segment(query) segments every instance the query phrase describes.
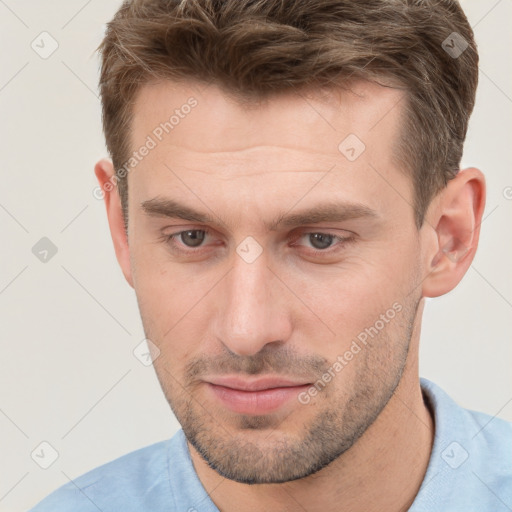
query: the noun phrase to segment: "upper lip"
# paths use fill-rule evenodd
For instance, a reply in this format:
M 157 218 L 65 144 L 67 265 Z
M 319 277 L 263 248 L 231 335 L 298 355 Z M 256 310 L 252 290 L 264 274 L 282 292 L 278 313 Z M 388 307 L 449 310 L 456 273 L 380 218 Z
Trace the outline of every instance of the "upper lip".
M 258 379 L 243 379 L 237 376 L 221 376 L 217 377 L 205 379 L 209 383 L 234 389 L 246 391 L 257 391 L 275 388 L 299 386 L 303 386 L 309 384 L 308 382 L 292 380 L 283 378 L 270 376 L 257 378 Z

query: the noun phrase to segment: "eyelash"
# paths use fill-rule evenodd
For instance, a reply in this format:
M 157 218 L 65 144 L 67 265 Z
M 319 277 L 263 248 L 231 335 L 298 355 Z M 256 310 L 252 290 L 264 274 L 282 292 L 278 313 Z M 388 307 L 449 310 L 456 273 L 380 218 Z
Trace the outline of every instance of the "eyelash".
M 317 255 L 326 255 L 343 250 L 345 246 L 355 241 L 355 236 L 343 237 L 332 233 L 317 231 L 308 231 L 288 238 L 288 242 L 300 240 L 302 237 L 313 234 L 319 234 L 334 237 L 332 238 L 337 239 L 340 246 L 338 249 L 331 250 L 333 246 L 323 250 L 310 247 L 307 249 L 310 254 Z M 200 246 L 196 249 L 192 248 L 184 249 L 177 244 L 176 241 L 182 233 L 191 232 L 205 232 L 205 237 L 213 234 L 209 229 L 204 228 L 202 229 L 190 229 L 184 230 L 167 235 L 164 235 L 164 241 L 172 244 L 172 249 L 182 254 L 189 255 L 201 253 L 202 246 Z

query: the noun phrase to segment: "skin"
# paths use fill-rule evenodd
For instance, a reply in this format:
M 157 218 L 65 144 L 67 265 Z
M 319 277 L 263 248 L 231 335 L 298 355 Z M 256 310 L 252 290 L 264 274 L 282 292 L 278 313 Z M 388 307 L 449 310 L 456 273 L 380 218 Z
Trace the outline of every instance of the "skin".
M 239 105 L 214 85 L 167 82 L 143 86 L 136 98 L 131 138 L 134 149 L 141 146 L 154 129 L 193 95 L 199 104 L 129 173 L 129 223 L 126 237 L 117 190 L 105 194 L 108 219 L 118 261 L 126 279 L 136 292 L 145 334 L 161 351 L 153 363 L 166 397 L 186 433 L 195 471 L 220 511 L 335 511 L 341 506 L 354 512 L 407 510 L 417 493 L 428 465 L 434 434 L 433 418 L 421 395 L 418 371 L 418 348 L 424 298 L 443 295 L 453 289 L 465 274 L 475 254 L 485 199 L 485 182 L 482 173 L 474 168 L 462 170 L 430 204 L 423 226 L 418 231 L 414 222 L 412 179 L 397 167 L 393 146 L 399 138 L 402 91 L 362 82 L 353 84 L 351 90 L 311 91 L 284 94 L 251 107 Z M 229 374 L 244 377 L 271 375 L 315 383 L 364 331 L 385 315 L 388 321 L 307 405 L 294 398 L 272 413 L 257 415 L 236 413 L 223 406 L 206 383 L 210 377 Z M 357 203 L 375 211 L 373 216 L 286 226 L 271 231 L 266 224 L 282 215 L 330 203 Z M 176 200 L 214 218 L 214 224 L 146 214 L 141 204 L 155 198 Z M 348 161 L 337 148 L 348 134 L 356 134 L 367 148 L 354 162 Z M 249 236 L 256 240 L 263 252 L 249 264 L 235 250 Z M 210 233 L 197 248 L 189 237 L 165 238 L 176 232 L 209 229 Z M 102 188 L 115 172 L 109 160 L 101 160 L 94 169 Z M 328 238 L 320 246 L 314 232 L 334 235 Z M 391 320 L 386 315 L 394 303 L 401 308 Z

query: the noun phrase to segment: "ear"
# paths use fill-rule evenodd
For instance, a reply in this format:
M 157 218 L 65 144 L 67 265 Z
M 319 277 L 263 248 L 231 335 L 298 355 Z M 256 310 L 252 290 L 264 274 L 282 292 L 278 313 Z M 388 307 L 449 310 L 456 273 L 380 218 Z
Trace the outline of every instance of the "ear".
M 114 177 L 115 173 L 113 165 L 111 161 L 106 159 L 101 159 L 95 166 L 94 171 L 100 187 L 104 194 L 104 198 L 110 230 L 117 259 L 127 282 L 133 287 L 133 282 L 128 241 L 122 211 L 121 203 L 116 184 Z
M 430 245 L 426 271 L 427 276 L 422 283 L 423 297 L 436 297 L 447 293 L 456 287 L 468 269 L 476 253 L 485 203 L 486 188 L 484 175 L 477 168 L 469 168 L 460 171 L 448 184 L 440 194 L 437 200 L 433 202 L 426 217 L 426 222 L 435 229 L 435 242 Z

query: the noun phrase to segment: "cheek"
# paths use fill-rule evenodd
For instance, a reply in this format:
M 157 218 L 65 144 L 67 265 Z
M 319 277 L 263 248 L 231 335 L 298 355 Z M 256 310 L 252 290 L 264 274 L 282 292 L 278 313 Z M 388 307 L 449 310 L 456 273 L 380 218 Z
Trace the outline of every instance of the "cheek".
M 134 283 L 137 296 L 143 300 L 144 304 L 151 305 L 157 311 L 170 307 L 176 302 L 180 302 L 188 292 L 190 288 L 183 285 L 179 270 L 176 266 L 173 267 L 165 253 L 165 249 L 161 243 L 146 243 L 142 242 L 132 249 L 132 267 L 134 271 Z
M 160 348 L 161 358 L 167 367 L 171 366 L 175 368 L 185 363 L 190 356 L 194 354 L 205 335 L 208 322 L 207 312 L 208 308 L 208 293 L 215 281 L 211 282 L 196 275 L 191 275 L 183 269 L 150 253 L 150 248 L 136 252 L 133 261 L 136 267 L 134 286 L 146 336 Z
M 406 302 L 411 299 L 406 297 L 414 286 L 413 273 L 402 270 L 406 267 L 404 262 L 386 263 L 383 259 L 379 259 L 375 262 L 366 262 L 345 269 L 337 275 L 332 274 L 331 279 L 323 287 L 304 282 L 304 288 L 307 298 L 306 302 L 320 318 L 336 334 L 330 333 L 337 350 L 345 349 L 361 332 L 363 337 L 366 329 L 370 329 L 377 324 L 378 333 L 391 332 L 394 328 L 397 310 L 401 310 Z
M 414 255 L 410 245 L 398 251 L 389 244 L 377 244 L 363 252 L 365 256 L 360 255 L 348 258 L 340 265 L 295 268 L 292 264 L 277 268 L 277 272 L 290 289 L 283 286 L 281 292 L 286 297 L 292 289 L 297 298 L 290 296 L 290 300 L 281 299 L 275 302 L 281 308 L 280 313 L 290 321 L 299 338 L 303 335 L 308 341 L 305 349 L 328 357 L 342 353 L 360 333 L 371 327 L 396 303 L 402 304 L 413 287 L 411 273 L 404 270 L 409 268 Z M 174 357 L 183 360 L 211 338 L 207 332 L 214 314 L 226 314 L 225 310 L 217 306 L 227 301 L 225 296 L 218 295 L 223 288 L 214 286 L 226 269 L 220 267 L 200 270 L 194 265 L 171 263 L 162 245 L 147 242 L 133 249 L 134 284 L 143 321 L 148 337 L 161 347 L 161 351 L 175 351 Z M 393 327 L 386 324 L 385 332 Z

